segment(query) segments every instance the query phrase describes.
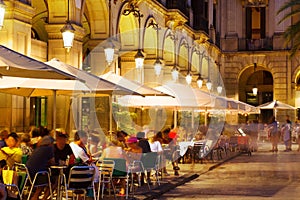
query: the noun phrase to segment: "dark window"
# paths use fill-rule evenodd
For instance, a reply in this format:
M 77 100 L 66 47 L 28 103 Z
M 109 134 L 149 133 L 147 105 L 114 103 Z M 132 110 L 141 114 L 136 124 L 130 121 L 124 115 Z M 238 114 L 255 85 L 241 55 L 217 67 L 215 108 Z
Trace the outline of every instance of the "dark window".
M 197 30 L 201 30 L 206 32 L 207 34 L 208 32 L 208 2 L 203 0 L 192 0 L 191 4 L 191 8 L 193 11 L 193 29 Z
M 265 37 L 266 27 L 266 11 L 265 7 L 246 7 L 246 38 L 249 39 L 264 39 Z

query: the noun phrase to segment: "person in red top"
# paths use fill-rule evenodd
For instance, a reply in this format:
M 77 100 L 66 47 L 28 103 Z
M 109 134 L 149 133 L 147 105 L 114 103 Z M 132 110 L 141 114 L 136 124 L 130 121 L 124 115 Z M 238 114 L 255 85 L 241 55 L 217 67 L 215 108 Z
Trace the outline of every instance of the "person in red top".
M 177 133 L 176 129 L 172 124 L 171 129 L 167 128 L 163 130 L 163 144 L 167 144 L 168 145 L 169 153 L 165 154 L 166 158 L 172 161 L 173 171 L 174 169 L 174 175 L 178 176 L 180 168 L 178 166 L 178 162 L 179 156 L 176 150 L 177 140 Z
M 178 161 L 179 157 L 177 150 L 176 152 L 177 138 L 178 138 L 177 131 L 178 131 L 176 126 L 175 128 L 173 124 L 171 127 L 171 129 L 169 133 L 168 132 L 169 140 L 170 140 L 169 145 L 172 150 L 173 154 L 172 159 L 172 164 L 174 172 L 174 175 L 178 176 L 179 174 L 180 167 L 179 169 L 178 165 Z

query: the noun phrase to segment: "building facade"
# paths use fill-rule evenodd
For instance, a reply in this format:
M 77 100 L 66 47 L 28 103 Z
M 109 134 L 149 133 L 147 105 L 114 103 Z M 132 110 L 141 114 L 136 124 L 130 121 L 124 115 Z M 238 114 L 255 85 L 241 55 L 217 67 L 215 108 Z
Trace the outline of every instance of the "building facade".
M 283 15 L 277 15 L 276 11 L 287 1 L 279 0 L 127 0 L 51 0 L 47 1 L 33 0 L 4 0 L 6 10 L 3 27 L 0 31 L 0 44 L 41 61 L 47 61 L 54 58 L 97 75 L 110 71 L 153 87 L 171 80 L 174 69 L 178 70 L 180 75 L 177 82 L 186 82 L 185 78 L 188 74 L 192 75 L 192 86 L 196 88 L 200 74 L 205 83 L 211 81 L 213 86 L 210 92 L 217 93 L 217 86 L 222 86 L 223 90 L 220 95 L 227 96 L 256 106 L 274 99 L 287 103 L 296 107 L 300 107 L 298 87 L 299 77 L 299 67 L 298 54 L 290 60 L 289 51 L 291 44 L 285 45 L 283 34 L 286 28 L 298 19 L 292 18 L 288 19 L 282 23 L 278 24 Z M 0 109 L 8 115 L 0 116 L 0 127 L 23 132 L 29 125 L 45 125 L 51 128 L 51 105 L 52 97 L 26 98 L 4 94 L 0 94 L 2 103 Z M 92 100 L 80 99 L 80 109 L 74 111 L 70 106 L 72 102 L 69 97 L 59 97 L 57 104 L 57 127 L 76 128 L 74 124 L 82 128 L 89 120 L 101 121 L 101 126 L 107 127 L 108 123 L 107 98 Z M 75 36 L 71 50 L 67 52 L 63 46 L 61 30 L 68 19 L 75 28 Z M 114 40 L 117 51 L 113 63 L 109 65 L 105 60 L 104 48 L 108 38 Z M 142 49 L 145 57 L 143 69 L 136 69 L 134 60 L 137 49 Z M 286 114 L 290 115 L 292 120 L 296 119 L 295 113 L 290 111 L 279 111 L 278 120 L 283 121 Z M 154 63 L 158 57 L 164 65 L 158 77 L 154 68 Z M 248 118 L 244 118 L 235 113 L 229 117 L 231 123 L 237 123 Z M 259 119 L 265 122 L 272 113 L 268 111 Z M 254 96 L 252 90 L 255 85 L 258 89 L 258 94 Z M 91 127 L 96 128 L 95 122 L 91 122 Z M 204 84 L 201 89 L 207 90 Z M 154 28 L 153 23 L 157 26 L 158 30 Z M 129 9 L 136 9 L 137 13 Z

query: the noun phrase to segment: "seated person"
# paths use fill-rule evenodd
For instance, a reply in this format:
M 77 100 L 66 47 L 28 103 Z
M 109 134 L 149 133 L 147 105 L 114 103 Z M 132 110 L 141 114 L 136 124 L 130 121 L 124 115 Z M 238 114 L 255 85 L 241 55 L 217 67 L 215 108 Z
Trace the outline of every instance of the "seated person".
M 101 156 L 99 160 L 103 160 L 106 158 L 122 158 L 126 160 L 126 165 L 128 165 L 128 158 L 125 152 L 120 145 L 119 141 L 116 139 L 112 139 L 112 140 L 108 142 L 108 146 L 104 149 Z M 125 195 L 125 188 L 126 184 L 125 179 L 120 179 L 120 183 L 121 187 L 119 194 L 120 195 L 122 196 Z
M 31 142 L 30 134 L 28 133 L 23 133 L 21 137 L 20 146 L 20 147 L 22 150 L 23 155 L 31 156 L 30 155 L 32 154 L 33 148 L 32 150 L 31 145 L 30 140 Z
M 0 148 L 5 147 L 6 146 L 6 142 L 4 141 L 8 138 L 9 132 L 6 130 L 2 130 L 0 133 Z
M 93 158 L 94 157 L 98 157 L 100 156 L 102 151 L 98 151 L 98 146 L 100 141 L 99 137 L 99 133 L 96 131 L 91 131 L 93 132 L 89 134 L 90 138 L 88 147 L 89 151 Z
M 69 164 L 65 162 L 73 153 L 71 148 L 69 144 L 68 143 L 68 135 L 65 133 L 59 132 L 61 131 L 56 131 L 56 141 L 54 144 L 54 151 L 55 163 L 58 165 L 62 165 Z
M 139 145 L 142 149 L 143 153 L 147 153 L 152 151 L 151 150 L 150 145 L 148 141 L 145 137 L 145 132 L 138 132 L 137 135 L 138 143 L 138 147 Z
M 4 160 L 9 168 L 12 168 L 15 162 L 21 163 L 22 155 L 22 151 L 20 147 L 19 149 L 19 137 L 15 132 L 11 132 L 8 136 L 8 137 L 5 141 L 7 146 L 2 148 L 1 147 L 0 156 L 0 162 L 1 160 L 4 165 L 3 159 Z M 1 167 L 3 167 L 2 165 Z
M 81 130 L 80 130 L 76 132 L 74 136 L 74 141 L 70 143 L 70 146 L 74 155 L 75 159 L 75 165 L 89 165 L 94 167 L 95 169 L 95 179 L 94 177 L 95 182 L 97 182 L 99 178 L 99 171 L 97 167 L 93 162 L 92 156 L 90 155 L 89 154 L 86 147 L 88 137 L 86 132 Z
M 32 180 L 33 180 L 36 173 L 40 171 L 48 171 L 48 170 L 50 166 L 55 164 L 54 156 L 53 143 L 54 139 L 50 136 L 44 136 L 39 143 L 39 144 L 28 159 L 26 163 L 27 169 L 28 167 L 29 174 Z M 44 188 L 45 187 L 38 187 L 35 192 L 33 196 L 32 195 L 31 200 L 38 200 L 41 193 Z M 49 195 L 49 187 L 46 187 L 46 190 L 43 197 L 43 200 L 47 199 Z

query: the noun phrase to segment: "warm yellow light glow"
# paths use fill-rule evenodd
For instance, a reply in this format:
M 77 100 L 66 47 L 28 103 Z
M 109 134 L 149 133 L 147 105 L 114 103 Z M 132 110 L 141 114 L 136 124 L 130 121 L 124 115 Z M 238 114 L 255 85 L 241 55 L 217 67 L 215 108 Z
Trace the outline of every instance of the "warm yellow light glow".
M 156 76 L 159 76 L 161 72 L 162 67 L 162 63 L 159 58 L 157 58 L 154 64 L 154 67 Z
M 5 10 L 5 5 L 3 1 L 1 0 L 0 1 L 0 31 L 2 29 L 4 20 Z
M 136 54 L 135 57 L 136 68 L 138 69 L 142 69 L 144 64 L 144 56 L 141 50 L 139 49 Z
M 192 81 L 192 77 L 190 73 L 188 73 L 186 77 L 186 81 L 188 85 L 190 85 Z
M 174 67 L 171 73 L 172 75 L 172 79 L 175 81 L 179 80 L 178 79 L 179 73 L 177 69 L 175 68 Z
M 212 83 L 208 80 L 208 82 L 206 84 L 207 89 L 210 91 L 212 87 Z
M 219 94 L 223 93 L 222 92 L 222 86 L 220 84 L 217 88 L 218 95 Z
M 75 30 L 71 23 L 68 21 L 67 21 L 63 28 L 61 30 L 64 44 L 64 48 L 68 49 L 66 50 L 70 50 L 70 49 L 73 45 L 74 36 L 75 34 L 74 35 Z
M 106 60 L 109 66 L 113 61 L 114 59 L 114 48 L 109 47 L 104 49 L 105 55 Z
M 255 85 L 252 89 L 254 97 L 255 96 L 256 96 L 258 92 L 258 89 Z

